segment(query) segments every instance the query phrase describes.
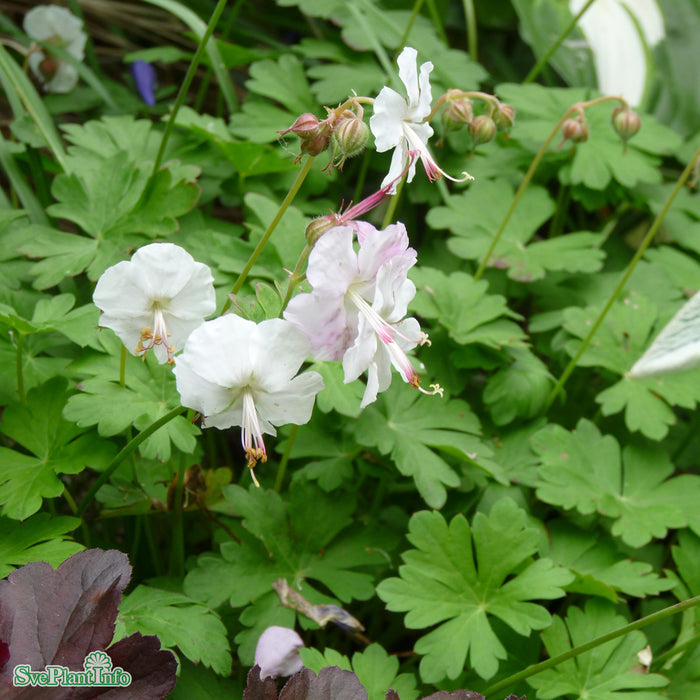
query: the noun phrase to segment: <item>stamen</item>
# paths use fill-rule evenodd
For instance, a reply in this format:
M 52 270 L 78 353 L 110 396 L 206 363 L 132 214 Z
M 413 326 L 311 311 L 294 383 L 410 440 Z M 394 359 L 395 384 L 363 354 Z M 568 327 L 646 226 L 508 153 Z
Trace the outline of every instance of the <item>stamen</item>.
M 266 451 L 252 393 L 247 387 L 243 392 L 242 423 L 241 443 L 248 461 L 247 465 L 250 471 L 253 480 L 256 486 L 260 486 L 253 470 L 258 462 L 266 462 L 267 458 Z
M 150 328 L 143 328 L 141 332 L 141 336 L 135 352 L 136 355 L 143 354 L 145 358 L 145 353 L 157 345 L 163 345 L 167 356 L 167 363 L 171 365 L 174 364 L 173 356 L 175 349 L 174 345 L 167 345 L 167 339 L 169 336 L 166 326 L 163 311 L 159 304 L 155 302 L 154 307 L 154 326 L 152 331 Z

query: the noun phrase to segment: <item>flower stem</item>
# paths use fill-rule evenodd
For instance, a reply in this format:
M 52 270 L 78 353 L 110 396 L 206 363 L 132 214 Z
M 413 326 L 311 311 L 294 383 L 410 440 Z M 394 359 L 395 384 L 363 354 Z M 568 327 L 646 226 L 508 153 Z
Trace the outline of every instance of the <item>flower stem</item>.
M 20 402 L 25 405 L 26 399 L 23 375 L 23 352 L 22 354 L 24 339 L 24 334 L 18 331 L 17 335 L 16 352 L 16 368 L 17 390 Z
M 390 198 L 381 228 L 385 229 L 392 221 L 400 199 L 406 180 L 405 174 L 401 179 L 397 186 L 396 193 Z
M 167 413 L 158 419 L 132 439 L 125 446 L 112 460 L 104 472 L 99 477 L 82 500 L 79 506 L 76 514 L 81 517 L 99 489 L 105 484 L 113 473 L 118 467 L 139 445 L 160 428 L 185 411 L 184 407 L 178 406 Z
M 279 493 L 283 484 L 287 466 L 292 448 L 298 432 L 299 426 L 297 425 L 292 425 L 287 441 L 284 452 L 280 461 L 276 477 L 274 488 L 275 492 Z
M 219 0 L 216 6 L 186 73 L 185 77 L 181 85 L 164 132 L 154 164 L 152 172 L 152 176 L 156 174 L 160 168 L 164 155 L 166 146 L 174 127 L 176 117 L 186 98 L 189 88 L 206 47 L 211 36 L 226 5 L 227 0 Z
M 567 366 L 548 397 L 545 407 L 545 411 L 549 409 L 601 325 L 607 314 L 620 294 L 639 261 L 657 233 L 662 221 L 679 192 L 690 176 L 700 155 L 700 149 L 698 149 L 680 176 L 671 194 L 649 229 L 644 239 L 630 262 L 618 284 L 586 336 L 577 352 Z
M 121 348 L 120 361 L 119 383 L 122 388 L 126 387 L 125 386 L 125 378 L 126 366 L 127 352 L 126 347 L 122 344 Z
M 508 688 L 523 680 L 562 663 L 583 653 L 638 629 L 642 628 L 668 617 L 700 604 L 700 596 L 696 596 L 658 611 L 590 641 L 572 648 L 568 651 L 539 663 L 532 665 L 525 669 L 502 680 L 487 688 L 483 695 L 491 696 Z
M 170 574 L 179 577 L 183 577 L 185 572 L 185 556 L 184 533 L 183 504 L 184 480 L 185 470 L 181 460 L 180 468 L 178 470 L 173 509 L 173 532 L 171 556 L 170 569 Z
M 468 42 L 469 55 L 472 61 L 478 61 L 477 25 L 473 0 L 463 0 L 463 5 L 465 17 L 467 38 Z
M 275 216 L 268 226 L 262 237 L 251 254 L 243 269 L 239 275 L 230 293 L 235 294 L 239 292 L 243 285 L 250 271 L 257 260 L 279 222 L 296 195 L 308 174 L 315 159 L 311 156 L 309 156 L 298 174 L 296 179 L 279 208 Z M 231 301 L 229 297 L 224 305 L 222 311 L 222 315 L 231 305 Z
M 586 108 L 605 101 L 614 100 L 625 103 L 620 97 L 605 96 L 574 104 L 564 113 L 553 129 L 532 161 L 516 193 L 506 214 L 474 276 L 475 281 L 480 279 L 486 269 L 488 262 L 496 247 L 511 217 L 527 186 L 533 178 L 535 172 L 551 143 L 567 119 L 575 112 L 581 112 Z
M 536 78 L 547 63 L 576 25 L 583 15 L 596 0 L 589 0 L 577 14 L 573 17 L 571 21 L 544 55 L 539 60 L 524 79 L 522 84 L 527 84 L 531 82 Z
M 285 295 L 282 301 L 279 316 L 282 319 L 283 313 L 291 298 L 294 290 L 298 283 L 302 281 L 304 277 L 304 273 L 302 271 L 306 264 L 312 248 L 309 244 L 307 244 L 300 255 L 300 256 L 290 277 Z
M 396 50 L 397 54 L 401 52 L 405 46 L 414 23 L 424 4 L 424 0 L 416 0 L 414 3 L 409 20 Z

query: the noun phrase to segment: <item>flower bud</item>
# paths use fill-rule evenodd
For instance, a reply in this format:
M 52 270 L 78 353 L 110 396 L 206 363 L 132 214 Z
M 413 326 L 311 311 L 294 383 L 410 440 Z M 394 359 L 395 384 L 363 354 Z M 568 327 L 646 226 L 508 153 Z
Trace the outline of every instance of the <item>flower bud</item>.
M 304 645 L 303 641 L 297 633 L 292 629 L 279 626 L 272 626 L 265 629 L 258 640 L 255 652 L 255 664 L 260 667 L 260 679 L 268 677 L 275 678 L 282 676 L 290 676 L 300 670 L 303 666 L 299 651 Z
M 307 138 L 303 137 L 301 138 L 300 147 L 301 153 L 313 156 L 317 156 L 329 147 L 330 133 L 328 130 L 324 129 L 312 137 Z
M 441 114 L 441 120 L 446 131 L 453 131 L 470 124 L 473 118 L 473 108 L 471 99 L 464 97 L 448 102 Z
M 346 159 L 351 158 L 361 153 L 365 148 L 369 135 L 369 128 L 365 122 L 357 116 L 340 119 L 335 125 L 332 136 L 333 160 L 338 168 L 341 169 Z
M 477 115 L 472 121 L 469 126 L 469 130 L 474 146 L 489 142 L 495 137 L 497 130 L 496 124 L 492 118 L 486 115 Z
M 513 126 L 515 117 L 515 110 L 512 105 L 505 103 L 500 103 L 493 115 L 493 119 L 497 127 L 498 131 L 503 131 Z
M 564 122 L 562 130 L 564 141 L 569 140 L 575 143 L 579 143 L 584 142 L 588 139 L 589 129 L 587 122 L 579 118 L 574 119 L 569 119 Z
M 638 132 L 641 127 L 641 120 L 637 113 L 627 107 L 618 106 L 613 111 L 611 121 L 614 129 L 621 139 L 626 142 Z
M 52 56 L 46 56 L 38 65 L 38 70 L 47 81 L 54 77 L 58 69 L 58 63 L 56 59 Z
M 332 216 L 324 216 L 312 220 L 307 226 L 305 232 L 305 237 L 309 246 L 313 247 L 317 241 L 322 235 L 335 226 L 338 225 Z
M 288 128 L 279 132 L 282 136 L 290 132 L 299 136 L 302 140 L 307 139 L 311 139 L 318 135 L 320 131 L 319 121 L 317 117 L 310 113 L 304 113 L 297 118 L 290 128 Z

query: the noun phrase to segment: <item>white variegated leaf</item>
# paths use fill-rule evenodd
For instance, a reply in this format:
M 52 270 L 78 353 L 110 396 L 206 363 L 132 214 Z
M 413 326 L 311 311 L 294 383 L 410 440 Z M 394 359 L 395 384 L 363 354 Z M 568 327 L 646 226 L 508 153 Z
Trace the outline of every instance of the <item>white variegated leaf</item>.
M 632 377 L 640 377 L 687 369 L 700 364 L 700 292 L 698 292 L 680 309 L 672 319 L 662 330 L 644 354 L 634 365 L 628 374 Z

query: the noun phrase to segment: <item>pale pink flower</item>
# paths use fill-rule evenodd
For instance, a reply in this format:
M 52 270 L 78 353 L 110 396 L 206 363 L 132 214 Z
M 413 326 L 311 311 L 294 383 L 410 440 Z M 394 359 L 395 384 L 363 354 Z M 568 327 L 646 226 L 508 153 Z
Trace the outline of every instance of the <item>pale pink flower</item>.
M 274 678 L 290 676 L 299 671 L 303 666 L 299 651 L 304 646 L 303 639 L 292 629 L 279 626 L 270 626 L 264 630 L 257 642 L 255 653 L 255 664 L 260 667 L 260 679 L 269 677 Z
M 408 304 L 415 294 L 415 286 L 407 277 L 407 272 L 416 263 L 416 251 L 408 246 L 408 237 L 404 225 L 397 222 L 381 232 L 365 222 L 358 230 L 359 250 L 353 246 L 355 228 L 348 225 L 332 228 L 320 237 L 310 254 L 307 277 L 313 292 L 298 295 L 292 299 L 284 313 L 284 317 L 303 330 L 310 340 L 313 357 L 324 360 L 342 360 L 346 383 L 354 380 L 367 370 L 367 386 L 361 404 L 362 408 L 375 401 L 378 393 L 387 389 L 391 382 L 391 365 L 398 370 L 403 380 L 419 389 L 420 379 L 405 352 L 427 340 L 415 318 L 404 319 Z

